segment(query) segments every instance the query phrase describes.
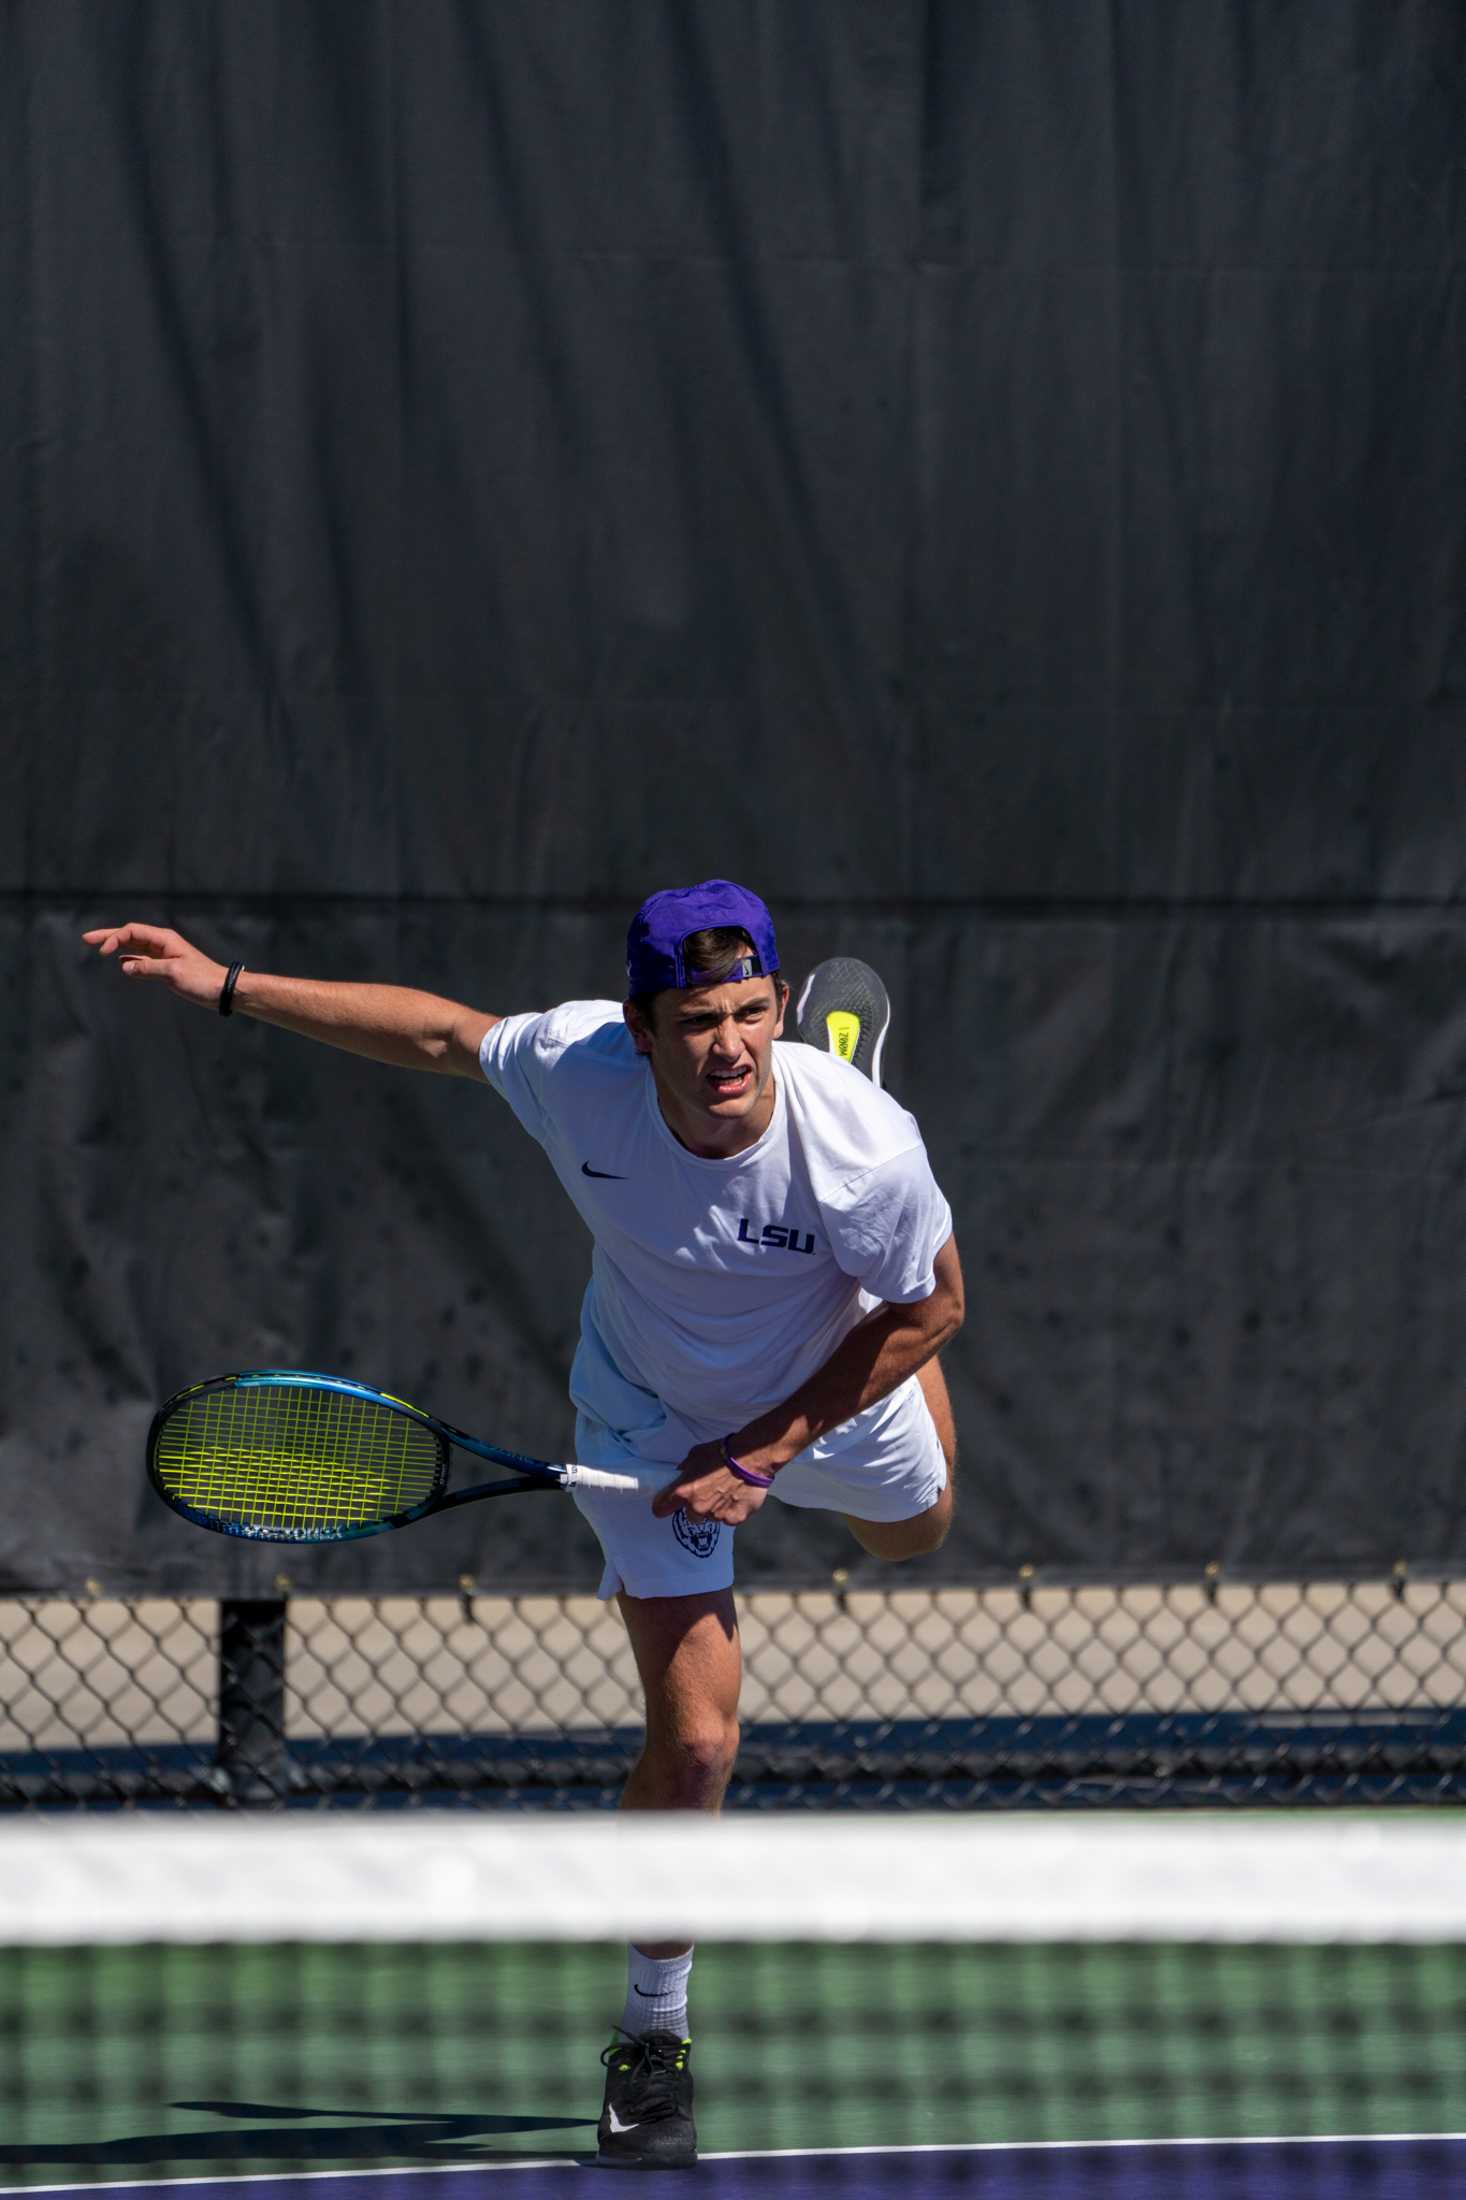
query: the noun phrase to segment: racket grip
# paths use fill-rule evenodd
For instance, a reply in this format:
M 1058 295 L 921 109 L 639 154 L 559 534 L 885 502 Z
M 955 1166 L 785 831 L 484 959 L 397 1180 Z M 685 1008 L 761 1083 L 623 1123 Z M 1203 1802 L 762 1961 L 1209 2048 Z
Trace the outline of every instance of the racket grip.
M 566 1487 L 592 1489 L 624 1494 L 650 1494 L 676 1477 L 674 1469 L 655 1469 L 644 1475 L 567 1463 L 564 1469 Z

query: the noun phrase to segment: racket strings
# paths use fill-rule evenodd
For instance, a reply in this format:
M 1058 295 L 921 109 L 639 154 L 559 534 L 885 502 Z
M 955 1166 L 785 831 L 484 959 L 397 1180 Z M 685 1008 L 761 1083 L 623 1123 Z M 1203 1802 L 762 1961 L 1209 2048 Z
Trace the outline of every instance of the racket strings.
M 443 1448 L 431 1430 L 388 1407 L 337 1392 L 284 1385 L 252 1385 L 224 1389 L 182 1401 L 159 1433 L 155 1450 L 156 1472 L 167 1495 L 193 1510 L 234 1525 L 305 1532 L 368 1525 L 394 1518 L 430 1498 L 442 1482 Z

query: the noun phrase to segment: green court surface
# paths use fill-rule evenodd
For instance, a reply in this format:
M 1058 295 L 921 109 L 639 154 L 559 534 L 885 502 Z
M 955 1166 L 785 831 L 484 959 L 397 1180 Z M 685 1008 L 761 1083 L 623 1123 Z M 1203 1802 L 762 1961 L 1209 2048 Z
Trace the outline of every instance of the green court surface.
M 1466 2119 L 1466 1960 L 1457 1946 L 1109 1944 L 856 1945 L 701 1945 L 694 1975 L 693 2029 L 703 2151 L 1460 2130 Z M 393 1944 L 16 1950 L 6 1957 L 0 2184 L 13 2186 L 574 2156 L 593 2149 L 603 2049 L 621 2002 L 625 1956 L 621 1946 Z

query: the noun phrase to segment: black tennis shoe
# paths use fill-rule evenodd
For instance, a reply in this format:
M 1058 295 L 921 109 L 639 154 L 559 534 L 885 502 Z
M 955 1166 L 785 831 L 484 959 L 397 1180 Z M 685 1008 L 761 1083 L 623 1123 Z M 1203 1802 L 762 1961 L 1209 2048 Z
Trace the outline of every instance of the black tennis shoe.
M 808 977 L 797 1001 L 796 1016 L 800 1040 L 852 1063 L 879 1088 L 881 1084 L 881 1057 L 891 1018 L 890 998 L 878 974 L 863 962 L 850 958 L 835 958 L 821 963 Z
M 666 2031 L 635 2039 L 619 2034 L 601 2056 L 607 2071 L 603 2109 L 598 2128 L 598 2165 L 640 2170 L 679 2169 L 697 2163 L 697 2141 L 692 2111 L 693 2081 L 689 2066 L 691 2042 Z

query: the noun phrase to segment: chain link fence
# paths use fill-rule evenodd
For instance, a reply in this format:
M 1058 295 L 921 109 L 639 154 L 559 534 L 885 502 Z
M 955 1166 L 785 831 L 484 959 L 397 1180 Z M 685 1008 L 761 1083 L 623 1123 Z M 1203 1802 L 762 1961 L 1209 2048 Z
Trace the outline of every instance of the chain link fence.
M 743 1740 L 732 1805 L 894 1807 L 1460 1800 L 1466 1791 L 1466 1580 L 1414 1578 L 1402 1568 L 1385 1581 L 1238 1582 L 1221 1578 L 1115 1586 L 1057 1583 L 1029 1574 L 1011 1585 L 929 1591 L 755 1591 L 739 1598 L 744 1652 Z M 617 1610 L 582 1598 L 464 1594 L 457 1597 L 207 1600 L 24 1599 L 0 1603 L 0 1803 L 9 1808 L 192 1805 L 299 1807 L 413 1803 L 585 1808 L 612 1802 L 639 1748 L 640 1693 Z

